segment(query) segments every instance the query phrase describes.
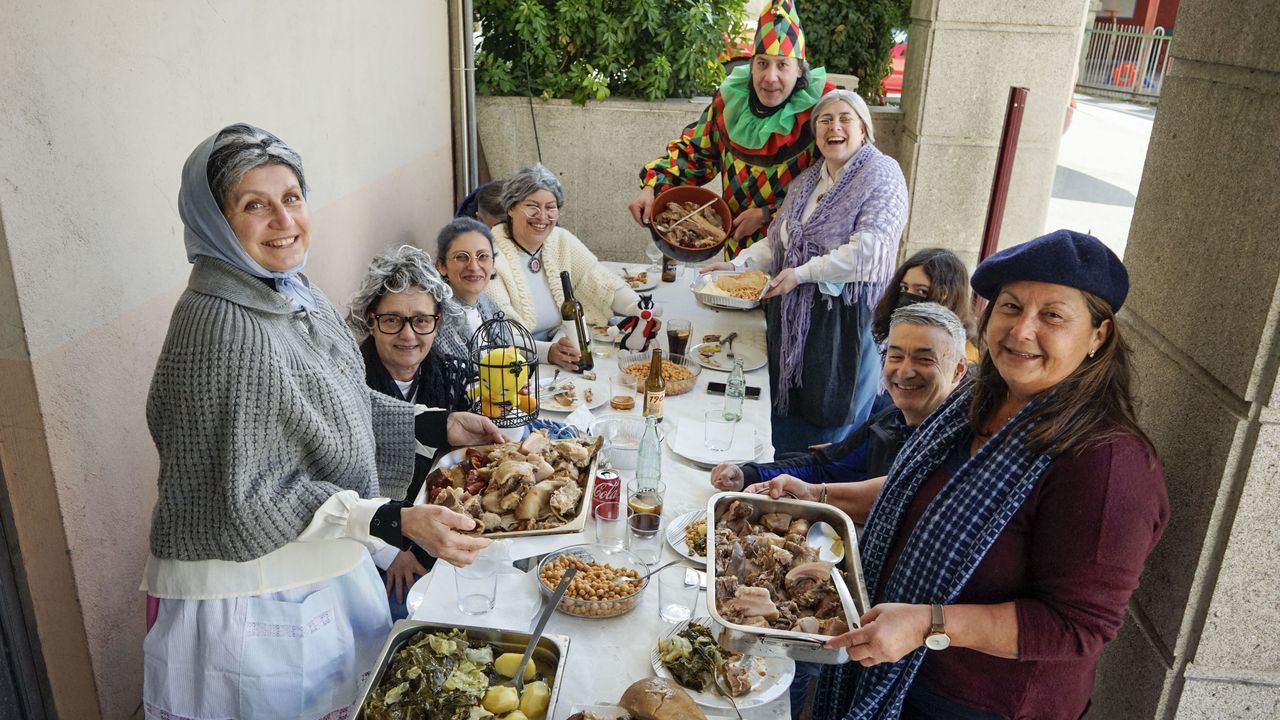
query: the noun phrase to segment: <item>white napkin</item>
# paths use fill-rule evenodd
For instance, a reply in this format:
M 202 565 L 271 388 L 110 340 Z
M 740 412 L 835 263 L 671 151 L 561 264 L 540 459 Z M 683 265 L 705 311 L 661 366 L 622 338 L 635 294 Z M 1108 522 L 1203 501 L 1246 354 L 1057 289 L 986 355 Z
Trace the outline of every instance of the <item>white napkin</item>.
M 565 417 L 564 422 L 576 428 L 584 433 L 588 430 L 595 417 L 591 411 L 587 409 L 585 405 L 580 407 Z

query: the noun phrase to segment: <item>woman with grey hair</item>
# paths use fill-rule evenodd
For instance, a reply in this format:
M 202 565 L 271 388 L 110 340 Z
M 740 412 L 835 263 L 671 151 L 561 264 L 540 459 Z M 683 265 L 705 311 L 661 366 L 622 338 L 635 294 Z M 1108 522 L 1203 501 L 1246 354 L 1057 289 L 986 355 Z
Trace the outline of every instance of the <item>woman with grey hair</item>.
M 540 358 L 575 372 L 580 353 L 575 343 L 561 333 L 560 305 L 565 300 L 559 277 L 562 271 L 569 271 L 575 297 L 582 304 L 589 324 L 605 325 L 612 314 L 635 315 L 639 313 L 639 297 L 619 275 L 604 268 L 590 250 L 574 235 L 556 224 L 565 199 L 561 184 L 552 172 L 540 164 L 523 167 L 505 182 L 502 203 L 506 219 L 492 229 L 497 253 L 495 264 L 496 279 L 485 291 L 505 314 L 525 326 L 537 342 Z
M 457 320 L 450 318 L 438 331 L 436 351 L 463 361 L 470 361 L 469 341 L 481 324 L 497 315 L 500 307 L 483 292 L 494 277 L 495 249 L 493 235 L 488 226 L 476 219 L 459 217 L 446 224 L 437 235 L 436 254 L 436 268 L 449 285 L 462 314 Z
M 739 254 L 731 263 L 713 263 L 702 271 L 757 267 L 773 276 L 765 290 L 768 352 L 773 403 L 772 420 L 774 452 L 802 452 L 811 444 L 837 441 L 868 418 L 877 392 L 881 366 L 877 347 L 871 336 L 873 310 L 893 274 L 899 241 L 907 218 L 907 186 L 897 162 L 874 148 L 874 130 L 866 104 L 855 93 L 837 89 L 823 96 L 814 107 L 812 129 L 823 161 L 809 168 L 792 183 L 787 196 L 769 228 L 767 243 L 758 243 Z
M 473 414 L 429 410 L 373 392 L 362 382 L 360 353 L 336 309 L 301 272 L 310 250 L 310 219 L 301 160 L 289 146 L 267 131 L 241 124 L 225 128 L 198 145 L 184 165 L 179 201 L 188 258 L 193 264 L 188 286 L 175 307 L 148 396 L 147 419 L 159 456 L 159 478 L 142 589 L 155 599 L 155 620 L 144 641 L 144 706 L 149 717 L 321 718 L 352 712 L 362 674 L 371 667 L 391 624 L 371 555 L 408 537 L 439 557 L 464 566 L 490 541 L 465 535 L 476 522 L 438 506 L 403 507 L 380 496 L 402 497 L 411 477 L 416 445 L 478 444 L 503 440 L 491 421 Z

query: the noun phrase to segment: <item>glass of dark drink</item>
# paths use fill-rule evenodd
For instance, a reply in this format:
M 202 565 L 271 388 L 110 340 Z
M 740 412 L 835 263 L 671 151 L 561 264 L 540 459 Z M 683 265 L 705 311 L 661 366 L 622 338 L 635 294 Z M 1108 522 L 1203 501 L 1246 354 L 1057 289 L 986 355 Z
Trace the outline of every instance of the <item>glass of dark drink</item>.
M 674 362 L 677 362 L 684 357 L 688 344 L 691 332 L 691 321 L 674 319 L 665 322 L 668 342 L 668 352 Z
M 662 512 L 665 492 L 666 488 L 665 483 L 657 482 L 655 487 L 640 487 L 635 480 L 628 484 L 628 494 L 627 503 L 629 508 L 635 513 L 651 514 L 655 516 L 660 516 Z

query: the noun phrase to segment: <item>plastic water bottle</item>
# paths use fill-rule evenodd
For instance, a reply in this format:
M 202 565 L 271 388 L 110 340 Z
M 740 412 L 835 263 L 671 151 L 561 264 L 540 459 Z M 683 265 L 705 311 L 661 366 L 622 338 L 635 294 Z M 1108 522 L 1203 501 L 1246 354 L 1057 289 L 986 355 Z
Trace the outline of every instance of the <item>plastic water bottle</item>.
M 648 415 L 645 419 L 646 425 L 639 446 L 635 478 L 638 488 L 656 488 L 661 478 L 661 448 L 658 436 L 657 425 L 658 417 Z
M 737 358 L 734 367 L 729 376 L 726 386 L 724 409 L 723 416 L 725 420 L 733 422 L 740 421 L 742 417 L 746 383 L 742 358 Z

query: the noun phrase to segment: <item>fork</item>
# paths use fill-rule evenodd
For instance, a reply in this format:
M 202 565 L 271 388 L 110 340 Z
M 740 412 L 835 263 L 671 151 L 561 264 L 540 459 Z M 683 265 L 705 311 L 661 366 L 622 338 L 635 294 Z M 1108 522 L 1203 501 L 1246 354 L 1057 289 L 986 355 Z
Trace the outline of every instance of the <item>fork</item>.
M 736 332 L 732 332 L 724 339 L 724 343 L 727 345 L 727 351 L 726 356 L 729 360 L 733 360 L 735 357 L 732 347 L 732 343 L 739 333 Z

